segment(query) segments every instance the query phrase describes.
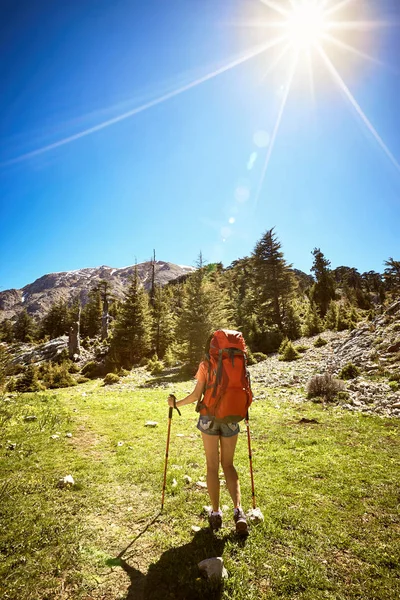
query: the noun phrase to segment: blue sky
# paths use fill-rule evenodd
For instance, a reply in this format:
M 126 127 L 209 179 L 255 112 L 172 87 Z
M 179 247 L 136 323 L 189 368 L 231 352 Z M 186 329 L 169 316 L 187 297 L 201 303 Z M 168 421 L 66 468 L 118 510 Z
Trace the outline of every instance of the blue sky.
M 348 88 L 341 88 L 321 56 L 313 51 L 313 93 L 304 60 L 301 56 L 288 90 L 294 48 L 268 73 L 268 68 L 279 55 L 281 45 L 244 60 L 257 45 L 270 43 L 277 34 L 263 25 L 280 16 L 260 0 L 72 0 L 67 2 L 2 0 L 0 30 L 0 200 L 1 204 L 0 243 L 0 289 L 19 288 L 46 273 L 103 265 L 122 267 L 149 259 L 155 248 L 157 258 L 179 264 L 194 264 L 200 250 L 207 261 L 229 262 L 250 254 L 261 234 L 275 225 L 287 261 L 309 273 L 313 248 L 319 246 L 334 267 L 345 264 L 359 269 L 383 271 L 386 258 L 400 259 L 400 110 L 399 37 L 400 10 L 394 1 L 350 0 L 336 16 L 343 21 L 384 21 L 391 26 L 334 32 L 343 45 L 324 45 L 327 54 Z M 345 43 L 385 64 L 381 65 L 343 48 Z M 352 93 L 373 131 L 350 103 L 348 93 Z M 288 95 L 273 145 L 273 134 L 287 89 Z M 289 8 L 291 0 L 281 0 L 280 5 Z M 340 0 L 327 0 L 332 7 Z

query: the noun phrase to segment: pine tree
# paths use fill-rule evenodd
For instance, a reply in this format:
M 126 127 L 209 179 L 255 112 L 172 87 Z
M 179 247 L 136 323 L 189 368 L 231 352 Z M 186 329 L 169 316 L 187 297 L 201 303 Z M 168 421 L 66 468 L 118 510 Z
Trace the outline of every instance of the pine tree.
M 337 305 L 335 301 L 331 301 L 329 304 L 325 317 L 324 322 L 325 328 L 329 330 L 333 331 L 336 329 L 338 313 L 338 309 Z
M 310 302 L 308 306 L 304 320 L 303 328 L 303 332 L 305 336 L 309 337 L 317 334 L 323 331 L 323 324 L 316 306 L 314 303 Z
M 190 275 L 186 282 L 182 310 L 178 321 L 177 330 L 178 337 L 185 348 L 185 356 L 191 369 L 195 368 L 204 354 L 204 349 L 208 336 L 216 329 L 228 325 L 228 316 L 225 308 L 227 299 L 217 283 L 207 276 L 207 268 L 204 264 L 200 253 L 196 271 Z
M 13 343 L 15 339 L 14 336 L 14 332 L 13 323 L 10 319 L 6 319 L 1 322 L 0 327 L 0 340 L 6 343 Z
M 50 339 L 53 339 L 67 334 L 70 326 L 70 317 L 67 303 L 61 300 L 59 302 L 55 302 L 50 308 L 48 312 L 43 319 L 41 323 L 41 335 L 48 335 Z
M 173 342 L 175 338 L 176 317 L 173 313 L 171 303 L 172 289 L 158 285 L 154 288 L 154 303 L 152 311 L 152 346 L 159 359 L 163 359 L 166 352 Z
M 281 245 L 276 236 L 273 228 L 267 231 L 257 244 L 253 252 L 253 258 L 254 278 L 256 294 L 259 305 L 258 309 L 262 314 L 262 321 L 267 324 L 276 325 L 280 331 L 283 331 L 283 322 L 285 310 L 292 299 L 295 287 L 295 283 L 293 275 L 290 270 L 291 266 L 287 264 L 285 259 L 281 250 Z
M 33 319 L 28 313 L 26 309 L 25 309 L 19 313 L 16 320 L 14 324 L 14 335 L 16 340 L 22 342 L 31 342 L 34 340 L 36 333 L 36 327 L 35 323 Z
M 386 268 L 384 272 L 385 286 L 387 290 L 391 291 L 400 292 L 400 261 L 397 261 L 392 258 L 390 258 L 384 263 Z
M 314 257 L 314 261 L 311 270 L 313 272 L 317 282 L 312 286 L 310 294 L 312 301 L 316 303 L 320 316 L 324 317 L 328 308 L 330 301 L 335 298 L 335 282 L 330 268 L 330 261 L 327 260 L 319 248 L 315 248 L 312 253 Z
M 89 291 L 88 296 L 88 301 L 82 310 L 80 328 L 82 337 L 86 337 L 93 338 L 101 333 L 102 321 L 102 302 L 101 293 L 98 287 L 97 287 Z
M 114 327 L 110 350 L 110 356 L 115 365 L 129 369 L 147 355 L 151 349 L 151 319 L 148 296 L 142 285 L 139 282 L 137 269 L 136 267 L 132 279 L 124 301 L 121 306 Z

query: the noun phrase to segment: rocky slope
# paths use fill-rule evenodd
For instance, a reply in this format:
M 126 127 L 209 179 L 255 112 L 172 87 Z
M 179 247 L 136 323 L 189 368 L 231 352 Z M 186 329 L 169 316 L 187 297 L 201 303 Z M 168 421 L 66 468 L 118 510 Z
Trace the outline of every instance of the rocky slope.
M 291 362 L 281 362 L 277 354 L 250 368 L 254 390 L 260 399 L 267 397 L 265 388 L 280 388 L 280 395 L 288 394 L 288 388 L 292 388 L 295 400 L 304 401 L 306 384 L 313 375 L 328 372 L 336 376 L 346 364 L 351 363 L 360 368 L 360 376 L 345 382 L 345 389 L 349 397 L 341 404 L 346 409 L 391 416 L 400 416 L 400 390 L 392 389 L 389 378 L 391 374 L 400 374 L 400 300 L 390 306 L 383 314 L 370 322 L 362 322 L 354 331 L 336 332 L 323 332 L 322 337 L 329 343 L 319 348 L 313 346 L 316 338 L 303 338 L 295 344 L 307 346 L 307 350 L 298 360 Z
M 74 271 L 47 274 L 19 290 L 13 289 L 0 292 L 0 321 L 12 317 L 25 307 L 31 315 L 41 318 L 46 314 L 53 303 L 61 300 L 69 302 L 79 297 L 84 305 L 86 301 L 88 293 L 100 280 L 105 280 L 110 283 L 113 295 L 118 298 L 122 298 L 130 278 L 134 274 L 135 265 L 117 269 L 105 266 L 93 268 L 86 268 Z M 179 278 L 195 269 L 193 267 L 176 265 L 168 262 L 156 261 L 155 266 L 155 281 L 162 285 Z M 145 262 L 137 265 L 139 278 L 147 290 L 151 284 L 152 267 L 150 262 Z

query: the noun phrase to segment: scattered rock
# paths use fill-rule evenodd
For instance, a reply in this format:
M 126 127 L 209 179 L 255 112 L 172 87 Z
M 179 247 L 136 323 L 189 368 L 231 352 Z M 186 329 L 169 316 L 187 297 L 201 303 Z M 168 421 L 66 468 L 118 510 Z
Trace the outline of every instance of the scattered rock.
M 261 508 L 256 508 L 249 510 L 246 516 L 249 521 L 255 524 L 259 523 L 264 521 L 264 516 L 260 509 Z
M 118 447 L 121 447 L 125 444 L 124 443 L 123 441 L 119 441 L 117 444 Z
M 60 436 L 56 434 L 54 434 L 49 437 L 54 440 L 60 439 L 59 438 Z
M 70 438 L 74 437 L 71 435 L 73 434 L 69 432 L 67 433 L 66 433 L 65 437 Z
M 176 479 L 175 478 L 172 480 L 171 487 L 173 488 L 177 487 L 178 483 Z
M 202 574 L 206 576 L 208 580 L 214 580 L 215 583 L 220 583 L 224 579 L 228 578 L 228 574 L 224 566 L 222 557 L 212 557 L 204 560 L 198 563 L 198 567 Z
M 184 434 L 182 434 L 178 433 L 177 435 L 176 433 L 176 437 L 180 437 L 181 438 L 185 437 Z
M 145 423 L 145 427 L 149 427 L 154 428 L 158 426 L 158 422 L 152 421 L 148 421 Z
M 57 486 L 60 488 L 73 487 L 75 484 L 75 482 L 72 476 L 73 475 L 67 475 L 59 480 Z
M 183 478 L 186 484 L 188 484 L 192 483 L 192 478 L 190 476 L 186 475 L 185 474 Z
M 207 484 L 205 482 L 201 481 L 197 481 L 196 484 L 197 487 L 201 489 L 207 489 Z
M 26 416 L 22 419 L 24 419 L 24 421 L 28 422 L 32 422 L 37 420 L 37 416 L 33 415 L 29 415 L 31 416 Z
M 10 450 L 14 450 L 16 448 L 17 444 L 12 442 L 8 441 L 7 449 Z
M 200 530 L 201 532 L 201 528 L 198 526 L 193 525 L 191 528 L 191 530 L 195 533 L 199 532 Z

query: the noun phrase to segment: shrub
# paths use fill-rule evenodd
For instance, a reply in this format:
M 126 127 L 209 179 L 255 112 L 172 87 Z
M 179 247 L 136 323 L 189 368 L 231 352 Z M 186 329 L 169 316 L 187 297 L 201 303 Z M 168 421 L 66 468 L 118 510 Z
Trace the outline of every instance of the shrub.
M 267 359 L 267 355 L 261 352 L 255 352 L 253 355 L 254 358 L 257 363 L 263 361 Z
M 257 361 L 254 356 L 254 355 L 249 348 L 247 352 L 247 364 L 249 365 L 253 365 L 257 363 Z
M 169 347 L 168 347 L 164 355 L 163 359 L 164 365 L 168 368 L 173 367 L 176 363 L 176 358 L 171 348 Z
M 104 385 L 110 385 L 118 383 L 120 380 L 119 376 L 117 374 L 113 373 L 108 373 L 104 378 Z
M 321 397 L 325 398 L 328 401 L 334 398 L 338 393 L 344 389 L 344 384 L 341 380 L 335 379 L 330 373 L 326 373 L 322 375 L 318 374 L 313 376 L 307 383 L 306 390 L 308 398 Z
M 391 381 L 400 382 L 400 372 L 394 372 L 389 375 L 389 380 Z
M 344 380 L 353 379 L 359 376 L 360 372 L 361 372 L 359 368 L 355 365 L 352 363 L 347 363 L 341 370 L 339 374 L 339 378 Z
M 284 352 L 286 347 L 290 342 L 288 338 L 286 336 L 282 341 L 279 347 L 278 353 L 281 355 L 283 355 Z
M 308 346 L 304 345 L 298 345 L 294 347 L 297 352 L 300 353 L 305 353 L 309 348 Z
M 42 389 L 42 387 L 38 380 L 38 368 L 34 365 L 29 365 L 25 370 L 20 378 L 16 381 L 15 386 L 16 391 L 23 393 L 24 392 L 33 392 L 38 391 Z
M 130 375 L 130 371 L 127 370 L 123 368 L 122 368 L 118 371 L 118 375 L 121 377 L 125 377 L 129 375 Z
M 89 361 L 89 362 L 85 364 L 83 368 L 81 369 L 81 373 L 82 375 L 91 379 L 102 376 L 104 373 L 104 366 L 94 361 Z
M 15 377 L 10 377 L 6 384 L 6 391 L 11 393 L 16 391 L 16 381 Z
M 296 351 L 291 342 L 288 342 L 285 347 L 283 353 L 280 355 L 279 360 L 286 361 L 290 361 L 297 360 L 300 356 L 300 354 Z
M 392 390 L 393 391 L 395 392 L 399 390 L 399 383 L 396 381 L 389 381 L 389 385 Z
M 317 347 L 321 347 L 327 344 L 328 343 L 325 339 L 320 336 L 319 336 L 315 342 L 314 341 L 314 346 Z
M 43 376 L 43 381 L 46 387 L 52 389 L 63 388 L 68 387 L 75 386 L 77 382 L 76 381 L 69 372 L 68 368 L 69 368 L 68 362 L 65 362 L 61 364 L 56 364 L 48 363 L 47 372 Z
M 79 376 L 77 379 L 77 383 L 80 384 L 86 383 L 86 382 L 90 381 L 90 379 L 86 377 L 82 376 Z
M 140 359 L 139 366 L 141 367 L 145 367 L 148 365 L 149 359 L 147 357 L 143 357 Z

